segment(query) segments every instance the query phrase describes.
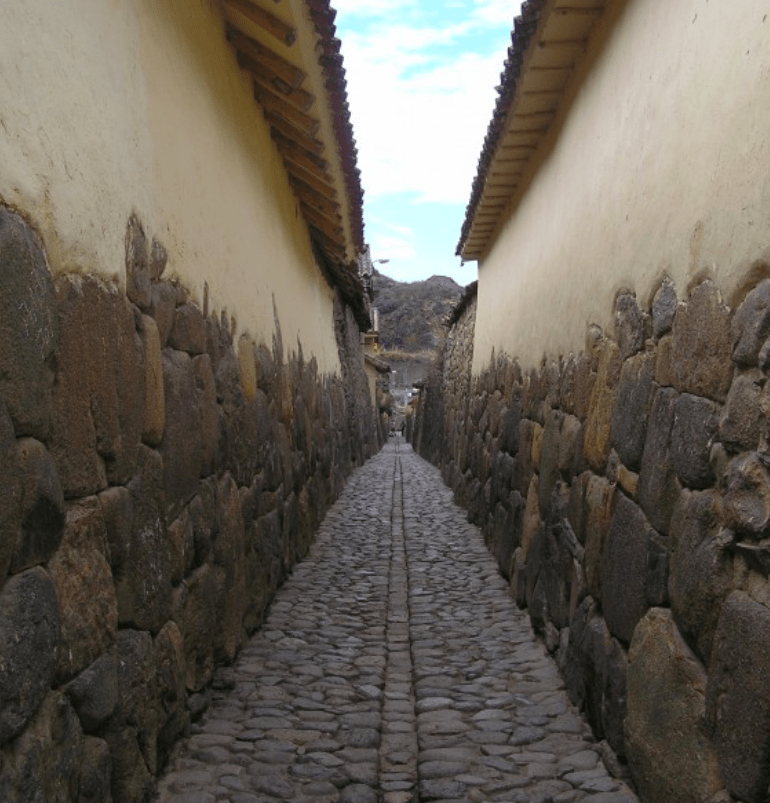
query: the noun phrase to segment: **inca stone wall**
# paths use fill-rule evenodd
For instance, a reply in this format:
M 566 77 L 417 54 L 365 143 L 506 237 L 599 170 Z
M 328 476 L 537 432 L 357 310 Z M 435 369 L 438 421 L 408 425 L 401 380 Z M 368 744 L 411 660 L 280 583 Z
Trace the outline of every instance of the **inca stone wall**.
M 0 207 L 0 495 L 0 800 L 9 801 L 55 800 L 64 803 L 132 803 L 149 799 L 153 780 L 175 742 L 205 706 L 214 667 L 232 660 L 245 636 L 259 625 L 276 588 L 308 547 L 316 527 L 352 469 L 378 447 L 369 399 L 352 317 L 339 303 L 340 351 L 346 378 L 322 376 L 300 351 L 286 360 L 278 322 L 271 347 L 243 336 L 233 343 L 231 322 L 191 303 L 183 288 L 163 278 L 167 254 L 158 242 L 148 243 L 138 220 L 130 220 L 126 241 L 127 291 L 87 275 L 68 274 L 52 279 L 40 241 L 19 215 Z
M 560 360 L 545 359 L 540 369 L 524 373 L 515 359 L 499 354 L 479 376 L 471 378 L 474 305 L 456 319 L 435 377 L 424 390 L 420 408 L 444 405 L 440 420 L 419 410 L 415 429 L 424 453 L 440 465 L 445 479 L 484 534 L 515 597 L 558 660 L 572 699 L 585 709 L 596 732 L 627 764 L 643 801 L 766 801 L 770 775 L 770 387 L 770 279 L 764 278 L 728 307 L 712 280 L 700 281 L 680 301 L 670 280 L 663 280 L 649 306 L 640 306 L 633 293 L 618 294 L 612 335 L 590 326 L 585 351 Z

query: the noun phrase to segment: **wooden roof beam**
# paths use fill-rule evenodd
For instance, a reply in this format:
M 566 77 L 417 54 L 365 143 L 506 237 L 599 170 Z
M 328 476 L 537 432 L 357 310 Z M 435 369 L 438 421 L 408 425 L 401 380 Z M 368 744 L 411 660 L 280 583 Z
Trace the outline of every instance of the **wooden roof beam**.
M 294 106 L 287 101 L 255 82 L 254 89 L 254 97 L 263 107 L 265 111 L 273 116 L 284 120 L 309 136 L 314 137 L 320 127 L 320 122 Z
M 332 185 L 319 178 L 318 175 L 309 172 L 287 159 L 284 163 L 288 172 L 297 179 L 309 186 L 317 192 L 333 201 L 337 204 L 337 191 Z
M 263 9 L 250 0 L 225 0 L 228 6 L 235 9 L 248 19 L 287 46 L 293 45 L 296 40 L 296 30 L 285 22 L 269 12 Z
M 331 238 L 338 244 L 344 244 L 344 232 L 341 226 L 333 221 L 327 218 L 315 209 L 300 200 L 300 209 L 308 224 L 317 228 Z
M 327 170 L 328 165 L 326 161 L 310 153 L 306 152 L 301 148 L 295 144 L 282 139 L 275 139 L 276 145 L 280 154 L 284 160 L 296 165 L 310 173 L 326 183 L 332 184 L 332 180 Z
M 316 99 L 311 93 L 296 87 L 292 87 L 274 72 L 242 51 L 237 51 L 237 57 L 239 66 L 251 73 L 254 80 L 259 82 L 271 91 L 281 94 L 294 105 L 304 111 L 308 111 Z
M 297 88 L 302 84 L 306 77 L 306 73 L 276 53 L 245 34 L 229 22 L 226 26 L 226 36 L 228 41 L 236 47 L 236 49 L 276 75 L 290 87 Z
M 265 116 L 272 128 L 273 139 L 294 144 L 315 159 L 321 159 L 325 146 L 321 140 L 312 137 L 301 131 L 283 119 L 265 112 Z
M 339 225 L 343 222 L 339 212 L 339 206 L 332 200 L 316 192 L 310 187 L 299 180 L 295 178 L 290 178 L 293 189 L 298 198 L 307 206 L 333 223 Z

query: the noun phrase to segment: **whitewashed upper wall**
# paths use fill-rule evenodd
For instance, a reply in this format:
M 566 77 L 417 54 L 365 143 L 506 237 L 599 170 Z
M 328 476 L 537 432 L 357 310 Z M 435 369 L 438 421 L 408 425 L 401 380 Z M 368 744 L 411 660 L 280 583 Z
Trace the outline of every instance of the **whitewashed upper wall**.
M 645 305 L 663 273 L 672 276 L 681 299 L 692 279 L 706 270 L 718 281 L 729 301 L 752 265 L 770 257 L 770 7 L 765 0 L 675 0 L 631 0 L 610 4 L 581 73 L 575 76 L 567 111 L 562 114 L 531 169 L 528 186 L 517 206 L 512 206 L 492 247 L 480 262 L 474 374 L 488 363 L 492 348 L 517 356 L 526 364 L 537 364 L 543 355 L 565 354 L 583 349 L 588 322 L 611 327 L 614 296 L 620 288 L 631 288 Z
M 332 321 L 332 292 L 314 261 L 305 224 L 300 217 L 260 109 L 254 103 L 250 79 L 240 71 L 225 40 L 221 16 L 213 0 L 30 0 L 2 3 L 3 24 L 0 28 L 0 202 L 19 210 L 42 235 L 54 274 L 72 270 L 96 273 L 124 284 L 124 243 L 128 217 L 136 211 L 150 237 L 156 236 L 169 250 L 168 275 L 179 277 L 201 304 L 206 282 L 209 287 L 209 306 L 235 316 L 238 328 L 270 344 L 273 332 L 273 293 L 280 317 L 285 347 L 294 351 L 300 338 L 305 356 L 315 355 L 322 372 L 338 372 L 339 363 Z

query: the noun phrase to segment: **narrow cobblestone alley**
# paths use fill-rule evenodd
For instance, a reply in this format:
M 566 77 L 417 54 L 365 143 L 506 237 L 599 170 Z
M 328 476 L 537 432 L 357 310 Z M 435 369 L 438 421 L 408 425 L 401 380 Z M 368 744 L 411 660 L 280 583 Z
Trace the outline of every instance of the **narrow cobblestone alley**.
M 265 803 L 281 801 L 324 803 L 408 803 L 412 801 L 471 801 L 631 803 L 637 799 L 607 772 L 589 728 L 570 705 L 555 664 L 532 634 L 527 616 L 516 608 L 477 529 L 469 524 L 436 470 L 399 439 L 394 440 L 352 476 L 340 500 L 329 510 L 308 556 L 279 591 L 264 626 L 245 647 L 234 666 L 218 671 L 212 704 L 187 741 L 178 748 L 157 790 L 159 803 Z

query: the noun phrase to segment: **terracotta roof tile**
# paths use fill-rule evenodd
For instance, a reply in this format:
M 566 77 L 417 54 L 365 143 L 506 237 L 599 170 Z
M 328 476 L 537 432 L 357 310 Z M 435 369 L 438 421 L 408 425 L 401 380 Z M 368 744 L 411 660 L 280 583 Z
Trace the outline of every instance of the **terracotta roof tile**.
M 473 182 L 470 199 L 466 209 L 466 214 L 456 252 L 459 256 L 470 231 L 474 216 L 482 195 L 488 171 L 501 138 L 505 133 L 505 123 L 514 98 L 521 71 L 524 55 L 537 28 L 541 12 L 546 4 L 547 0 L 528 0 L 522 4 L 520 16 L 515 18 L 511 39 L 512 43 L 507 52 L 507 56 L 501 76 L 501 84 L 497 87 L 498 97 L 478 161 L 477 174 Z

